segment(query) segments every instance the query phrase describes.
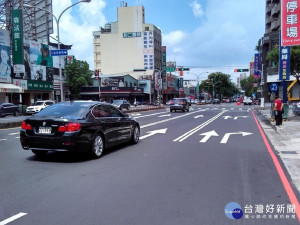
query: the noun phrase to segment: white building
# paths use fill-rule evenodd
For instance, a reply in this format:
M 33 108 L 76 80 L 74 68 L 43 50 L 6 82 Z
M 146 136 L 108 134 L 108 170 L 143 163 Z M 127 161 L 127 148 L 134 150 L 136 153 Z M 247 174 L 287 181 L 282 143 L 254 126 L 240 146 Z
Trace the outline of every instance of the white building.
M 139 79 L 141 75 L 153 75 L 155 69 L 161 70 L 162 52 L 161 30 L 154 25 L 145 23 L 145 10 L 143 6 L 138 6 L 128 7 L 125 2 L 122 7 L 117 8 L 118 21 L 106 24 L 104 28 L 100 27 L 100 31 L 93 32 L 94 40 L 94 66 L 95 70 L 99 70 L 99 75 L 105 75 L 118 76 L 128 74 L 137 79 Z

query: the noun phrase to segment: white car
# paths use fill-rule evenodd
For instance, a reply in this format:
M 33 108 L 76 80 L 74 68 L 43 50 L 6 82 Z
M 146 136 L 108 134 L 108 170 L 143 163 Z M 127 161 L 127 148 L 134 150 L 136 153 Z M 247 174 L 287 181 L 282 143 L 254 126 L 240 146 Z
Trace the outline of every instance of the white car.
M 28 114 L 32 114 L 40 112 L 41 110 L 53 104 L 55 104 L 55 102 L 51 100 L 44 100 L 42 101 L 36 101 L 33 105 L 26 108 L 26 113 Z
M 243 104 L 246 105 L 252 105 L 252 99 L 249 97 L 245 96 L 243 100 Z

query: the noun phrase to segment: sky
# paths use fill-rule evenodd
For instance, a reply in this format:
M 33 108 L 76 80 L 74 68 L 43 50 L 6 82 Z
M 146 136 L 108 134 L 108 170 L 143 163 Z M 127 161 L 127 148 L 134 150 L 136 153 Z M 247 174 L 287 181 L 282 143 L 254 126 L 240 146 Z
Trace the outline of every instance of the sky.
M 137 6 L 142 5 L 145 9 L 145 22 L 153 24 L 161 29 L 162 33 L 162 45 L 166 46 L 167 50 L 167 61 L 176 61 L 177 66 L 189 67 L 191 72 L 185 72 L 184 77 L 187 79 L 205 79 L 209 73 L 216 72 L 221 72 L 231 75 L 233 82 L 236 82 L 236 78 L 240 74 L 232 72 L 237 68 L 248 68 L 251 60 L 256 52 L 255 49 L 259 39 L 264 36 L 265 24 L 265 0 L 219 0 L 126 0 L 128 6 Z M 68 55 L 74 55 L 79 60 L 84 60 L 88 62 L 92 70 L 94 69 L 93 56 L 93 31 L 99 31 L 106 23 L 117 22 L 117 7 L 121 6 L 123 1 L 113 0 L 91 0 L 91 3 L 80 3 L 72 7 L 63 13 L 59 23 L 60 41 L 65 44 L 72 45 L 72 49 Z M 53 14 L 57 17 L 69 6 L 79 1 L 75 0 L 53 0 Z M 52 37 L 57 37 L 55 32 Z M 55 21 L 53 26 L 56 27 Z

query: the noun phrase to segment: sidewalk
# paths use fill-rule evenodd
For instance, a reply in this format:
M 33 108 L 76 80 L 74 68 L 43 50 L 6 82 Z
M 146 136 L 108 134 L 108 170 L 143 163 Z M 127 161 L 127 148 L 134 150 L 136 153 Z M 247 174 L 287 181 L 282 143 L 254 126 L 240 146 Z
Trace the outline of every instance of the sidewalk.
M 274 147 L 286 168 L 295 186 L 300 193 L 300 147 L 300 116 L 293 114 L 291 106 L 289 107 L 288 120 L 283 122 L 282 126 L 276 126 L 274 121 L 271 118 L 271 103 L 266 103 L 264 109 L 258 111 L 263 115 L 265 119 L 260 121 L 260 123 L 270 141 Z

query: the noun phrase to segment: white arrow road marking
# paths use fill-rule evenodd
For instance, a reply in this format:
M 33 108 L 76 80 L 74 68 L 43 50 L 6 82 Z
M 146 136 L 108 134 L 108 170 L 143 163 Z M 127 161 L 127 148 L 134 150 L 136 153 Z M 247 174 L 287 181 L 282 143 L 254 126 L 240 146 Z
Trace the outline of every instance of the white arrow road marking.
M 237 116 L 233 118 L 235 119 L 233 120 L 237 120 L 239 118 L 246 118 L 250 116 Z
M 0 139 L 0 141 L 6 141 L 8 139 Z
M 205 137 L 201 140 L 199 141 L 203 143 L 204 143 L 212 136 L 220 136 L 215 132 L 217 131 L 214 130 L 204 133 L 198 135 L 204 135 Z
M 252 134 L 253 133 L 243 132 L 239 131 L 241 132 L 230 133 L 226 133 L 222 139 L 220 143 L 227 143 L 228 140 L 230 135 L 235 134 L 242 134 L 242 136 L 247 136 Z
M 166 112 L 158 112 L 160 113 L 156 113 L 144 115 L 133 117 L 136 118 L 140 118 L 147 117 L 151 116 L 165 113 Z
M 178 141 L 181 142 L 198 131 L 215 120 L 219 117 L 224 113 L 227 111 L 223 111 L 221 112 L 207 121 L 198 126 L 182 135 L 179 137 L 173 140 L 174 142 Z
M 228 118 L 233 118 L 230 116 L 223 116 L 226 121 Z
M 2 221 L 0 221 L 0 225 L 5 225 L 23 216 L 27 215 L 27 213 L 25 213 L 21 212 L 21 213 L 15 215 L 9 218 Z
M 161 115 L 157 117 L 167 117 L 171 116 L 171 114 L 167 114 L 165 115 Z
M 205 116 L 202 115 L 196 115 L 198 116 L 194 116 L 194 118 L 200 118 Z
M 166 122 L 177 119 L 187 116 L 189 116 L 189 115 L 203 111 L 205 111 L 205 109 L 203 109 L 201 110 L 192 112 L 183 114 L 183 115 L 178 116 L 166 119 L 165 119 L 151 123 L 149 124 L 143 125 L 139 128 L 143 128 L 155 125 Z
M 165 134 L 167 130 L 167 128 L 164 129 L 156 130 L 146 132 L 147 134 L 148 132 L 148 134 L 141 137 L 139 138 L 142 139 L 143 139 L 151 136 L 157 134 Z
M 131 114 L 131 116 L 141 116 L 143 114 L 138 113 L 135 113 Z

